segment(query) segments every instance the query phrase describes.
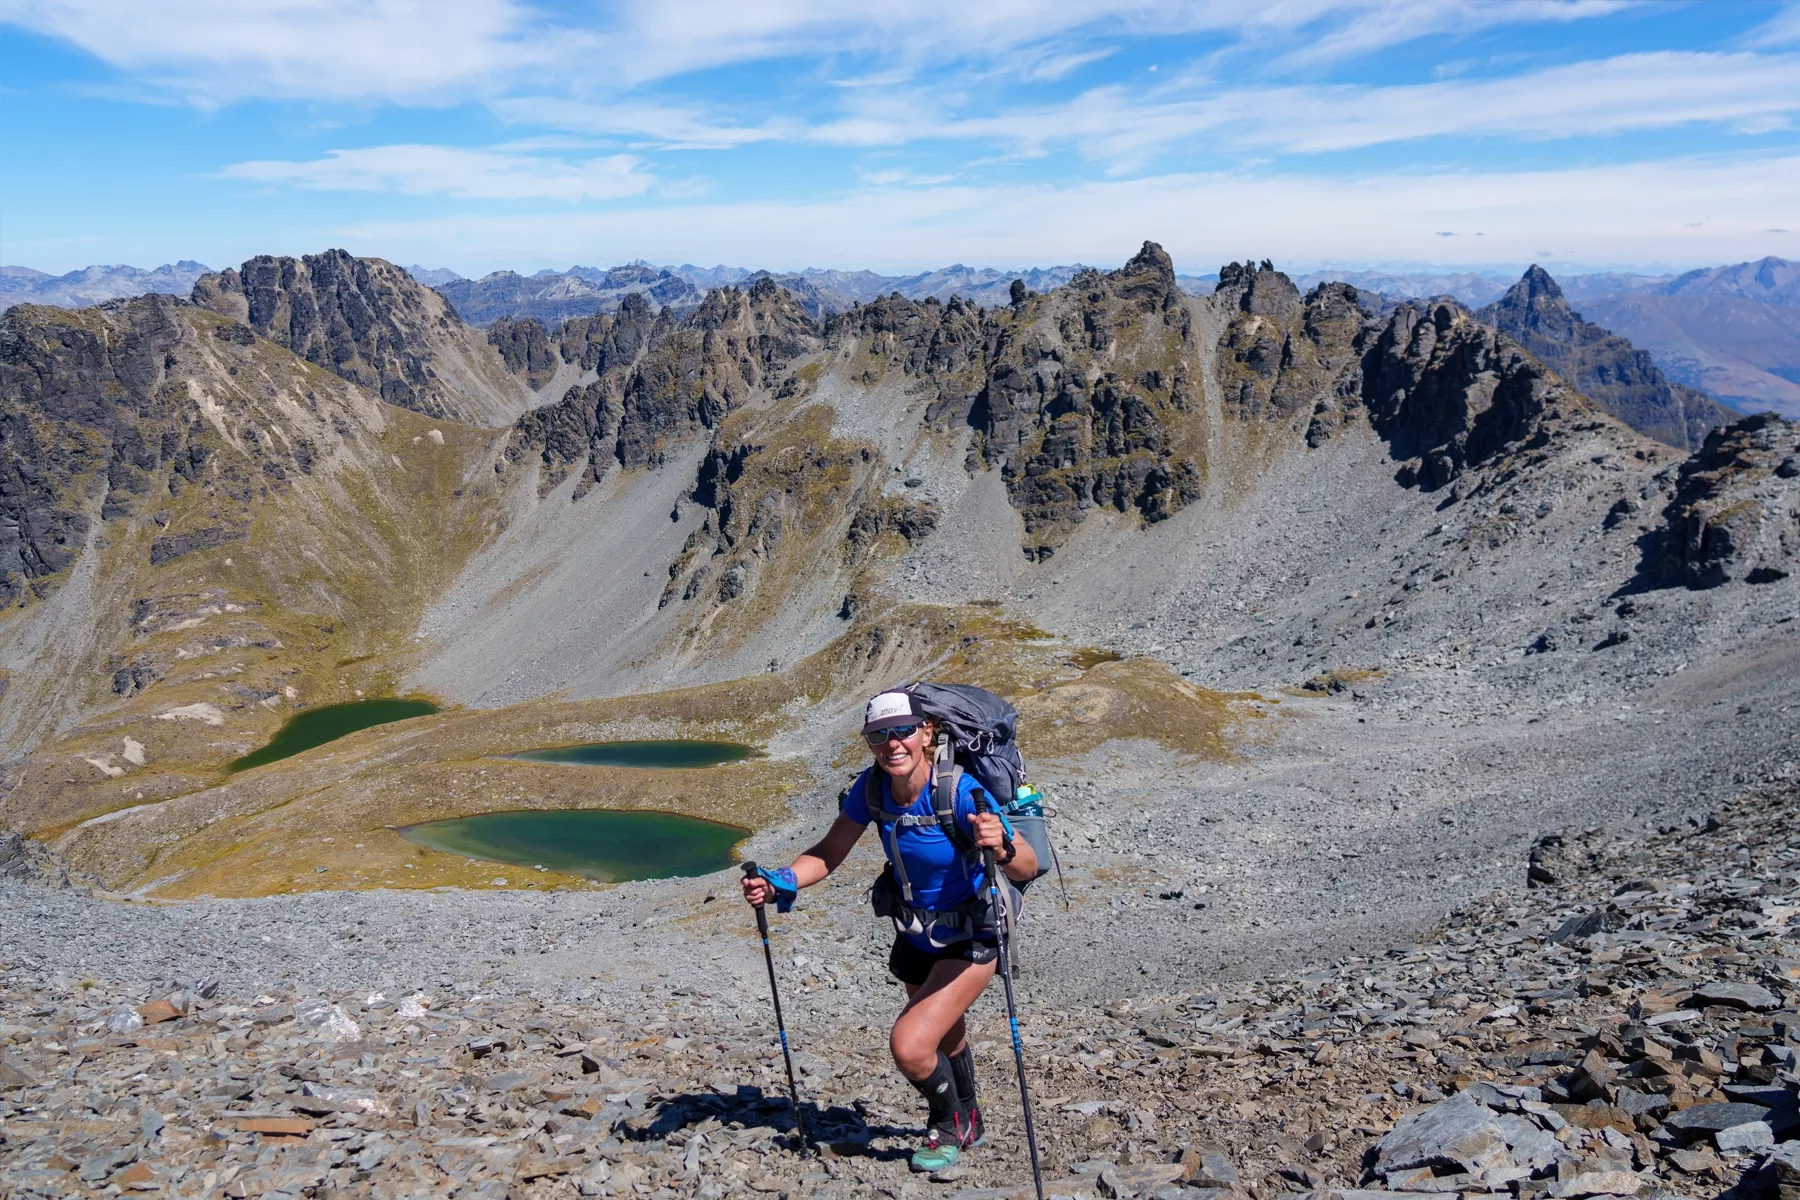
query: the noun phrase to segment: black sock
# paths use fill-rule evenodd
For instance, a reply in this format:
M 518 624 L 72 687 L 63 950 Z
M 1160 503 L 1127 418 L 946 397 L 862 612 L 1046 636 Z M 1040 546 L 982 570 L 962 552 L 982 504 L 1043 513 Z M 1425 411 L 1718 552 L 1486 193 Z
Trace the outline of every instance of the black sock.
M 956 1081 L 950 1061 L 940 1050 L 937 1057 L 937 1063 L 932 1075 L 923 1080 L 908 1080 L 928 1102 L 927 1126 L 932 1128 L 952 1126 L 952 1113 L 959 1109 Z
M 948 1060 L 950 1064 L 954 1077 L 961 1108 L 965 1110 L 975 1107 L 977 1103 L 977 1094 L 972 1051 L 966 1041 L 963 1048 Z

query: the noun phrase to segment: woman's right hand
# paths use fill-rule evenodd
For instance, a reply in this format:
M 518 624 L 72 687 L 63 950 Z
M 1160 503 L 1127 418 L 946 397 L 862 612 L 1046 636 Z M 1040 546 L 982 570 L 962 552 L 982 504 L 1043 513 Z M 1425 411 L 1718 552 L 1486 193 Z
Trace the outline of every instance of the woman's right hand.
M 759 874 L 743 877 L 741 881 L 746 902 L 755 907 L 763 907 L 773 900 L 775 895 L 773 886 Z

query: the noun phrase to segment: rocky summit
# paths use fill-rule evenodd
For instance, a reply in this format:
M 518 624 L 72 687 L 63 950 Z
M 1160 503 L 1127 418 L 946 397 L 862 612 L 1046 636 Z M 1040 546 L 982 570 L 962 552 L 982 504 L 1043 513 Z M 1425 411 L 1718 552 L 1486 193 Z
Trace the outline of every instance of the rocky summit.
M 1026 1195 L 1022 1118 L 998 994 L 973 1018 L 990 1142 L 938 1180 L 905 1173 L 921 1117 L 885 1046 L 901 997 L 863 894 L 881 859 L 870 838 L 771 932 L 812 1146 L 801 1144 L 772 1027 L 761 949 L 731 873 L 622 883 L 434 850 L 405 836 L 421 821 L 541 810 L 650 808 L 741 826 L 743 857 L 783 862 L 821 832 L 863 756 L 854 733 L 865 696 L 902 678 L 973 682 L 1010 699 L 1062 864 L 1030 892 L 1018 947 L 1025 1058 L 1051 1196 L 1360 1200 L 1401 1195 L 1544 1198 L 1800 1196 L 1795 834 L 1800 428 L 1773 414 L 1692 421 L 1679 392 L 1574 315 L 1544 275 L 1477 312 L 1450 298 L 1378 302 L 1341 280 L 1303 289 L 1268 260 L 1224 264 L 1205 296 L 1150 242 L 1118 269 L 1014 283 L 988 302 L 885 294 L 834 309 L 768 275 L 725 282 L 678 306 L 627 280 L 601 311 L 469 324 L 457 307 L 389 262 L 330 251 L 203 275 L 187 298 L 153 294 L 73 311 L 20 304 L 0 324 L 0 1176 L 14 1195 Z M 653 769 L 532 762 L 521 750 L 648 738 L 733 741 L 759 753 L 715 768 Z M 241 761 L 304 713 L 390 696 L 434 705 L 260 765 Z

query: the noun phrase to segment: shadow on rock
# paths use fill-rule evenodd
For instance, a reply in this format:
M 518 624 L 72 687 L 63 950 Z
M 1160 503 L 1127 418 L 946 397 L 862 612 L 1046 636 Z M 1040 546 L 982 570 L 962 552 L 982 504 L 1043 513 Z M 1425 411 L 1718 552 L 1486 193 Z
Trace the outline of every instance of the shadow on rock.
M 707 1091 L 666 1096 L 654 1110 L 629 1125 L 629 1135 L 637 1141 L 661 1141 L 680 1130 L 691 1128 L 715 1117 L 722 1125 L 740 1124 L 745 1129 L 764 1127 L 787 1133 L 790 1148 L 797 1148 L 792 1103 L 786 1096 L 769 1096 L 759 1087 L 742 1084 L 732 1096 Z M 806 1130 L 813 1143 L 841 1156 L 871 1157 L 886 1160 L 906 1157 L 905 1149 L 871 1150 L 870 1143 L 877 1137 L 906 1137 L 917 1133 L 917 1129 L 870 1124 L 859 1110 L 838 1105 L 822 1108 L 816 1103 L 804 1104 Z

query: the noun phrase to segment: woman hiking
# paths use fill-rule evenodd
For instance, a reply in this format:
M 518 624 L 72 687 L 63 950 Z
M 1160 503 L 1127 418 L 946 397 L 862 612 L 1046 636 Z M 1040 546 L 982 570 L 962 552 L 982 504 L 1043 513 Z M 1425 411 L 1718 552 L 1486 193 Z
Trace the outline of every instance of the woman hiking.
M 1016 897 L 1011 882 L 1031 880 L 1037 873 L 1036 855 L 1024 838 L 1013 839 L 999 815 L 976 808 L 980 784 L 961 771 L 955 775 L 954 826 L 962 836 L 951 838 L 940 823 L 932 796 L 939 725 L 916 710 L 912 695 L 889 690 L 868 701 L 862 733 L 875 759 L 841 799 L 839 814 L 824 837 L 786 868 L 746 877 L 742 885 L 749 904 L 788 906 L 797 890 L 818 883 L 837 868 L 873 821 L 890 864 L 872 891 L 877 913 L 893 918 L 897 932 L 888 969 L 905 986 L 908 999 L 890 1034 L 890 1051 L 903 1076 L 922 1094 L 928 1107 L 926 1141 L 910 1158 L 913 1171 L 934 1172 L 955 1164 L 961 1152 L 984 1139 L 964 1015 L 996 973 L 998 951 L 982 851 L 991 849 L 1009 884 L 1001 893 Z

